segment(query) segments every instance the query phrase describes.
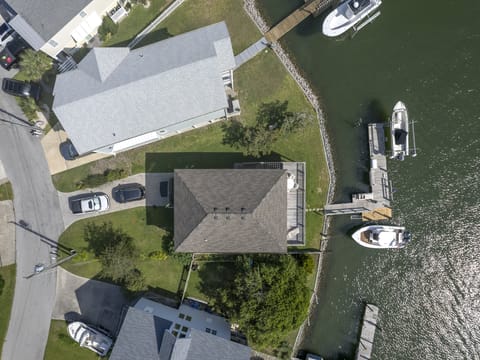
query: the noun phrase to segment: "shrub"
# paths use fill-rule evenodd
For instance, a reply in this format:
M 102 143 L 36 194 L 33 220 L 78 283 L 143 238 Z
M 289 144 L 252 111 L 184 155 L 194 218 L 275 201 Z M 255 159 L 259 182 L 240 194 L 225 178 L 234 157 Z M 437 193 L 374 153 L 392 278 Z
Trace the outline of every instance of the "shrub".
M 90 188 L 99 186 L 104 184 L 108 182 L 114 181 L 122 178 L 126 176 L 126 171 L 123 169 L 107 169 L 101 174 L 90 174 L 82 180 L 76 183 L 76 188 L 79 189 Z
M 148 258 L 152 260 L 160 260 L 162 261 L 167 259 L 168 258 L 168 254 L 167 254 L 161 250 L 157 250 L 157 251 L 150 252 L 148 255 Z
M 28 119 L 31 123 L 32 122 L 37 119 L 38 119 L 37 112 L 38 111 L 40 110 L 34 99 L 30 98 L 19 98 L 17 101 L 22 111 Z
M 108 16 L 104 16 L 102 22 L 102 23 L 98 30 L 98 33 L 100 40 L 105 41 L 110 37 L 115 34 L 118 30 L 118 24 L 114 23 L 112 19 Z
M 26 49 L 20 56 L 19 67 L 20 65 L 20 71 L 22 72 L 24 80 L 40 80 L 46 72 L 52 68 L 53 64 L 52 60 L 49 56 L 44 53 L 40 51 L 35 51 L 30 49 Z

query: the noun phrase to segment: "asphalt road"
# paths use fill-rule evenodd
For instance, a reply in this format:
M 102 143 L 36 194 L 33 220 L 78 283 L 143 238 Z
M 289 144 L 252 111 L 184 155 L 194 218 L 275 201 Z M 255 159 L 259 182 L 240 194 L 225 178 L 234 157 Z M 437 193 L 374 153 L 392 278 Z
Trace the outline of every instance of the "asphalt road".
M 49 266 L 51 245 L 57 240 L 64 227 L 57 193 L 53 186 L 44 154 L 38 138 L 31 135 L 25 123 L 15 118 L 25 119 L 14 98 L 1 92 L 0 97 L 0 155 L 5 171 L 13 186 L 14 196 L 15 218 L 18 223 L 21 219 L 29 224 L 28 229 L 16 226 L 16 250 L 17 274 L 14 299 L 9 326 L 4 344 L 1 358 L 5 360 L 35 360 L 42 359 L 47 341 L 51 317 L 55 299 L 56 277 L 56 269 L 26 279 L 24 277 L 32 274 L 35 264 L 42 263 Z M 12 77 L 13 73 L 6 73 L 0 67 L 0 77 Z

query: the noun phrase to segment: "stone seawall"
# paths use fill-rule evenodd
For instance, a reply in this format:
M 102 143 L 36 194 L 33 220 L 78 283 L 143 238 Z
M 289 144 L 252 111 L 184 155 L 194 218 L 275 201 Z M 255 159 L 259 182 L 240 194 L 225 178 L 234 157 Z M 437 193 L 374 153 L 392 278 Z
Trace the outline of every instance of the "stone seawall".
M 326 130 L 324 113 L 320 105 L 319 99 L 306 79 L 300 73 L 298 69 L 291 60 L 289 55 L 278 42 L 270 44 L 270 46 L 290 74 L 295 80 L 302 90 L 306 97 L 315 109 L 323 142 L 323 148 L 327 164 L 329 176 L 329 186 L 327 196 L 327 203 L 331 203 L 333 200 L 336 179 L 332 153 L 329 138 Z M 322 275 L 322 268 L 324 257 L 324 250 L 326 249 L 328 242 L 326 235 L 329 227 L 329 218 L 325 217 L 322 232 L 322 238 L 316 276 L 314 291 L 310 300 L 309 312 L 306 319 L 300 328 L 292 352 L 292 357 L 296 354 L 300 345 L 303 340 L 315 307 L 317 303 L 317 294 Z M 259 29 L 263 35 L 269 28 L 257 8 L 255 0 L 244 0 L 244 9 Z

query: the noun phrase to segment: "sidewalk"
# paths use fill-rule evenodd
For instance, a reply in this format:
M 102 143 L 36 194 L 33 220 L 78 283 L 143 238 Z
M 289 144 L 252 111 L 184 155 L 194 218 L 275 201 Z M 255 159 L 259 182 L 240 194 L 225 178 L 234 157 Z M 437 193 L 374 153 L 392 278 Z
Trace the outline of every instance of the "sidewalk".
M 5 201 L 0 201 L 0 267 L 13 264 L 15 263 L 15 225 L 11 222 L 15 220 L 14 214 L 13 203 L 10 199 Z

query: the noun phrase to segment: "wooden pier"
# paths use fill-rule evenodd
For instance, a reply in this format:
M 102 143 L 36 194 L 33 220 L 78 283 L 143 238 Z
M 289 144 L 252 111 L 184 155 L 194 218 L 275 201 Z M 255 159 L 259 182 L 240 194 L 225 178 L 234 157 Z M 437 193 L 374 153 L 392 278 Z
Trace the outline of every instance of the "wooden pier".
M 279 23 L 266 32 L 264 36 L 268 42 L 274 42 L 279 40 L 283 36 L 297 25 L 307 18 L 308 16 L 313 15 L 315 16 L 328 7 L 333 1 L 331 0 L 311 0 L 306 2 L 303 6 L 296 10 L 284 19 Z
M 391 185 L 388 178 L 387 167 L 387 160 L 386 156 L 384 127 L 382 123 L 374 123 L 368 125 L 369 150 L 370 154 L 370 171 L 369 176 L 371 191 L 370 193 L 353 194 L 351 203 L 329 204 L 325 206 L 324 210 L 326 215 L 362 214 L 362 221 L 370 221 L 388 219 L 392 218 L 392 213 L 390 205 L 392 198 Z
M 371 358 L 371 354 L 373 349 L 373 344 L 375 332 L 377 328 L 379 309 L 377 306 L 370 304 L 366 304 L 365 310 L 359 342 L 356 353 L 355 360 L 367 360 Z

